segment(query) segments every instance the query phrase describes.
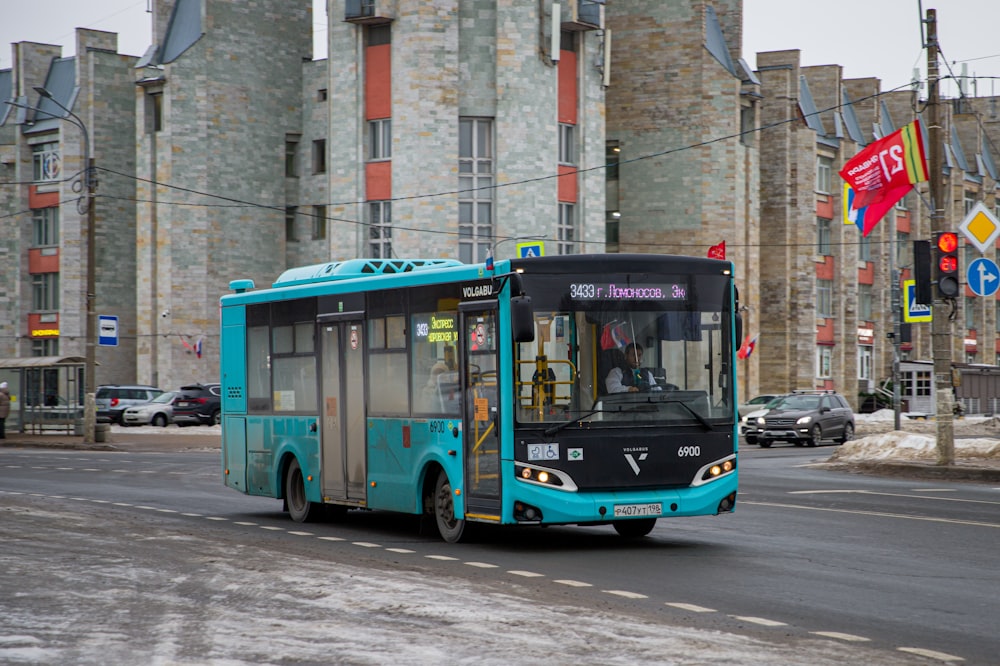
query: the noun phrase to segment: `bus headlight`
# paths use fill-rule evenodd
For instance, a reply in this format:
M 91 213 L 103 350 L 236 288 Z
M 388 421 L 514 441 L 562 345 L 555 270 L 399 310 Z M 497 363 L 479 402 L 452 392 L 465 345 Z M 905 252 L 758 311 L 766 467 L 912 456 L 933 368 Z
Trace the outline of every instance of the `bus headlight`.
M 561 470 L 531 466 L 521 463 L 515 466 L 515 473 L 517 480 L 556 489 L 575 492 L 578 489 L 569 474 Z
M 731 457 L 721 461 L 702 468 L 702 472 L 695 485 L 699 485 L 730 473 L 736 469 L 736 457 Z

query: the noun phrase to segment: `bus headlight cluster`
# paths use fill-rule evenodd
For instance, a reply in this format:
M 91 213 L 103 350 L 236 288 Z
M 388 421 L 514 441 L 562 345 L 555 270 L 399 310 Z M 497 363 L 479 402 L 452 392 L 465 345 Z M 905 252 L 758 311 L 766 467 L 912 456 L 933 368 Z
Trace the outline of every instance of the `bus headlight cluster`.
M 524 480 L 550 486 L 560 487 L 564 484 L 557 474 L 551 474 L 547 471 L 524 466 L 517 468 L 517 476 Z
M 702 477 L 702 480 L 709 480 L 731 472 L 735 469 L 736 463 L 735 459 L 729 459 L 720 463 L 710 466 L 705 472 Z

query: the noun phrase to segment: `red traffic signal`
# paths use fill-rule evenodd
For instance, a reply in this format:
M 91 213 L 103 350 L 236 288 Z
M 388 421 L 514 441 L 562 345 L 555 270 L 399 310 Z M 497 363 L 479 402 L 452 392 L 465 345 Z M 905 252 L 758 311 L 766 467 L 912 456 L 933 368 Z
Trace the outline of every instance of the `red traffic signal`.
M 953 232 L 942 232 L 935 235 L 934 243 L 935 253 L 935 280 L 939 297 L 947 299 L 955 298 L 959 295 L 960 287 L 958 275 L 959 264 L 958 259 L 958 235 Z

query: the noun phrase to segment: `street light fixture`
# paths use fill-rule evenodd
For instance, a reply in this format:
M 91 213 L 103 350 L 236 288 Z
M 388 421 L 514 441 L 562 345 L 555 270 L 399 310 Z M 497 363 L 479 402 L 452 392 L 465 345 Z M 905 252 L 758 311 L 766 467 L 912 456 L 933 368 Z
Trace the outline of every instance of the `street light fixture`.
M 48 99 L 67 114 L 60 116 L 38 108 L 24 105 L 11 101 L 5 102 L 9 105 L 27 109 L 69 122 L 81 130 L 84 141 L 84 166 L 81 189 L 86 193 L 78 202 L 78 211 L 87 216 L 86 240 L 87 250 L 86 274 L 85 391 L 84 416 L 84 442 L 90 444 L 95 443 L 96 419 L 96 406 L 95 395 L 97 318 L 95 308 L 96 292 L 95 225 L 96 221 L 95 208 L 96 179 L 93 174 L 94 162 L 91 152 L 89 132 L 83 120 L 60 102 L 44 86 L 37 86 L 33 89 L 42 97 Z

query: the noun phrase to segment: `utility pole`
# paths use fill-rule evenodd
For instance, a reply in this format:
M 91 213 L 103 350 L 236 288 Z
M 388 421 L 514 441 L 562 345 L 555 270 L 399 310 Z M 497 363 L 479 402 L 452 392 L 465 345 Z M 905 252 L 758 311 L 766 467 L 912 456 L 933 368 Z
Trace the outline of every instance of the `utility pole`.
M 931 330 L 935 388 L 937 461 L 939 465 L 950 465 L 954 463 L 954 428 L 953 413 L 952 356 L 953 325 L 951 316 L 955 311 L 954 299 L 944 298 L 938 291 L 935 296 Z M 940 109 L 937 26 L 935 9 L 928 9 L 926 13 L 927 36 L 928 90 L 927 109 L 928 113 L 929 163 L 929 180 L 931 204 L 931 232 L 936 233 L 947 231 L 945 227 L 945 193 L 942 158 L 943 138 Z

